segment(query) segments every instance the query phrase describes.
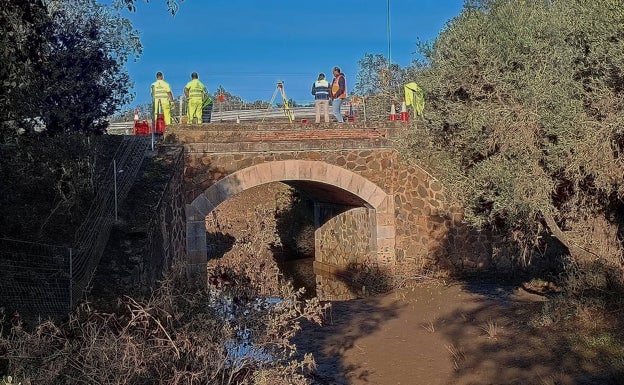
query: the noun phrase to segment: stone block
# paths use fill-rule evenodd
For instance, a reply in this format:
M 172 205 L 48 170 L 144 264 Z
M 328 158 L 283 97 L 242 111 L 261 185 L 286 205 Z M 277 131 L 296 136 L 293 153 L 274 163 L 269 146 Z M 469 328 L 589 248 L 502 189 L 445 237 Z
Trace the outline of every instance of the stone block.
M 283 179 L 285 173 L 286 165 L 287 161 L 275 161 L 277 162 L 273 162 L 269 163 L 270 167 L 270 180 L 273 181 L 278 181 Z
M 378 226 L 377 229 L 377 239 L 384 238 L 392 238 L 394 239 L 396 235 L 395 226 Z
M 255 166 L 256 171 L 258 180 L 258 184 L 262 184 L 267 183 L 272 181 L 271 178 L 271 170 L 270 163 L 261 163 Z
M 375 214 L 375 218 L 377 225 L 386 226 L 395 224 L 395 218 L 393 214 L 391 213 L 380 213 L 378 210 Z
M 326 182 L 330 184 L 337 185 L 339 186 L 341 181 L 344 177 L 343 173 L 345 172 L 344 170 L 338 167 L 332 165 L 328 165 L 326 172 Z
M 240 187 L 241 191 L 257 186 L 259 183 L 259 178 L 257 170 L 255 166 L 250 166 L 232 175 L 238 183 Z
M 216 184 L 205 190 L 204 194 L 208 200 L 216 207 L 217 206 L 228 198 L 229 198 L 228 194 L 225 192 L 229 189 L 224 185 L 228 182 L 220 182 Z
M 284 173 L 282 179 L 285 180 L 298 180 L 299 178 L 301 165 L 301 161 L 297 161 L 293 160 L 294 161 L 286 161 L 284 168 Z
M 186 206 L 185 204 L 185 212 L 186 220 L 189 221 L 203 221 L 205 217 L 205 214 L 204 214 L 198 210 L 195 206 L 191 204 L 187 204 Z
M 214 210 L 216 206 L 210 201 L 206 195 L 202 193 L 194 200 L 192 204 L 195 208 L 197 210 L 197 214 L 203 218 L 209 213 Z M 200 220 L 198 218 L 194 220 Z
M 315 162 L 315 164 L 311 166 L 311 178 L 312 180 L 321 181 L 325 181 L 327 177 L 328 170 L 328 166 L 327 163 L 321 162 Z
M 186 246 L 189 256 L 193 253 L 197 252 L 203 255 L 205 260 L 206 256 L 206 242 L 205 229 L 203 236 L 191 236 L 187 235 L 186 240 Z
M 377 238 L 376 243 L 377 248 L 378 252 L 382 252 L 382 251 L 386 252 L 394 250 L 396 245 L 395 238 Z

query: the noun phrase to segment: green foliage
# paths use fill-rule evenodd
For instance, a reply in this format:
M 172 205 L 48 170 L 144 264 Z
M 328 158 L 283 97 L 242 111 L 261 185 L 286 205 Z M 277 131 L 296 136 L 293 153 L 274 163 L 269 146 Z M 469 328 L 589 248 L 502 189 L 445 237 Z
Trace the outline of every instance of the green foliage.
M 3 85 L 0 103 L 3 107 L 0 116 L 0 141 L 6 142 L 23 132 L 31 133 L 38 129 L 52 135 L 62 132 L 77 131 L 102 133 L 106 125 L 105 118 L 113 113 L 117 107 L 128 101 L 128 91 L 132 84 L 123 67 L 128 59 L 139 54 L 141 47 L 137 32 L 132 29 L 130 22 L 108 7 L 99 4 L 94 0 L 64 0 L 45 2 L 10 2 L 1 8 L 3 36 L 1 48 L 2 60 L 8 64 L 0 73 Z
M 136 11 L 136 7 L 135 4 L 138 0 L 114 0 L 115 6 L 119 8 L 124 7 L 131 11 Z M 180 3 L 185 0 L 166 0 L 167 9 L 173 16 L 178 11 Z M 149 2 L 149 0 L 145 0 L 145 2 Z
M 579 0 L 541 1 L 515 1 L 489 0 L 469 2 L 461 14 L 450 22 L 433 44 L 422 47 L 428 64 L 417 73 L 415 81 L 425 90 L 429 107 L 426 113 L 427 128 L 413 131 L 410 152 L 445 182 L 450 194 L 465 205 L 468 219 L 475 224 L 510 231 L 520 228 L 527 234 L 537 234 L 541 224 L 537 219 L 543 214 L 556 214 L 560 224 L 572 220 L 580 211 L 605 213 L 624 196 L 623 169 L 624 85 L 624 11 L 619 1 L 605 0 L 589 2 Z
M 392 64 L 388 67 L 388 61 L 383 55 L 377 54 L 375 55 L 367 53 L 363 58 L 358 61 L 359 69 L 356 78 L 356 82 L 353 89 L 354 93 L 364 96 L 370 96 L 382 93 L 387 93 L 392 90 L 396 95 L 400 92 L 405 82 L 405 70 L 397 64 Z
M 408 76 L 408 69 L 395 64 L 388 65 L 388 61 L 383 55 L 377 54 L 374 55 L 366 53 L 363 58 L 358 61 L 359 69 L 356 75 L 356 82 L 353 89 L 354 94 L 366 97 L 366 110 L 367 120 L 378 121 L 386 121 L 390 112 L 390 106 L 394 102 L 397 107 L 397 114 L 400 110 L 401 103 L 404 97 L 403 85 L 412 80 Z
M 101 136 L 94 138 L 73 134 L 63 134 L 43 140 L 38 137 L 22 136 L 16 145 L 2 147 L 0 161 L 0 178 L 3 182 L 0 186 L 0 237 L 41 242 L 52 244 L 71 244 L 74 239 L 74 231 L 82 223 L 95 195 L 95 189 L 99 175 L 109 164 L 121 137 L 113 136 Z
M 0 70 L 0 143 L 11 133 L 17 130 L 20 126 L 27 129 L 32 129 L 36 122 L 26 119 L 36 116 L 33 112 L 36 106 L 33 98 L 39 91 L 37 80 L 37 68 L 42 62 L 48 51 L 46 39 L 52 28 L 52 22 L 42 1 L 2 1 L 0 8 L 0 56 L 2 63 Z

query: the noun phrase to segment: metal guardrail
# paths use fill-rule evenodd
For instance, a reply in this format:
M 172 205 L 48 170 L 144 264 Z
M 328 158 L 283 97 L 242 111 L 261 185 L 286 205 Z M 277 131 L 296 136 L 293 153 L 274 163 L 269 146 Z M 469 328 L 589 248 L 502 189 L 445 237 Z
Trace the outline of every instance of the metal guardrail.
M 282 119 L 286 122 L 288 119 L 283 109 L 276 107 L 269 109 L 246 109 L 219 111 L 218 105 L 212 110 L 211 117 L 211 122 L 225 122 L 248 121 L 277 120 Z M 134 121 L 118 122 L 110 123 L 107 132 L 110 134 L 123 135 L 131 135 L 133 130 Z M 289 109 L 294 115 L 294 120 L 298 121 L 302 119 L 306 119 L 310 120 L 315 118 L 315 107 L 293 107 Z M 344 116 L 350 112 L 350 106 L 346 103 L 341 106 L 341 112 Z M 172 116 L 173 121 L 177 123 L 181 121 L 182 116 Z M 330 109 L 330 115 L 332 115 L 331 107 Z

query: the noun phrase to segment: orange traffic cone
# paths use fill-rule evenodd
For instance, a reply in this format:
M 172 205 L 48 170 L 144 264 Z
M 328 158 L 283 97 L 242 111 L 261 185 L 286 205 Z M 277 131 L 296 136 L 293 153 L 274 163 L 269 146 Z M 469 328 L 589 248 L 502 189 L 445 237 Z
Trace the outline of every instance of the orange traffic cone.
M 395 103 L 392 103 L 391 108 L 390 117 L 390 121 L 396 121 L 397 117 Z
M 407 122 L 409 121 L 409 117 L 405 101 L 402 102 L 401 111 L 401 121 Z
M 156 122 L 155 133 L 158 134 L 163 134 L 165 129 L 165 123 L 163 110 L 161 100 L 158 100 L 158 110 Z

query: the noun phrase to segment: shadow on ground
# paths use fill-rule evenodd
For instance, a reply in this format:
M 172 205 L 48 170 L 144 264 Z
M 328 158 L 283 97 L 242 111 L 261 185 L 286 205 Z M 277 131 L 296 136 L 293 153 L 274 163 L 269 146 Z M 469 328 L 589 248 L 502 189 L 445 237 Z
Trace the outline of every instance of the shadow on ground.
M 540 300 L 513 287 L 477 282 L 466 282 L 461 284 L 463 290 L 477 295 L 476 302 L 471 308 L 454 311 L 435 320 L 436 330 L 449 342 L 446 347 L 454 367 L 454 372 L 447 384 L 488 384 L 511 385 L 543 384 L 578 385 L 607 385 L 624 384 L 624 373 L 621 368 L 622 363 L 612 362 L 613 346 L 622 346 L 621 342 L 612 341 L 613 336 L 600 332 L 597 324 L 594 336 L 581 336 L 565 320 L 571 318 L 573 309 L 555 315 L 560 319 L 552 319 L 554 314 L 547 310 L 556 297 Z
M 313 384 L 324 385 L 333 385 L 350 384 L 354 381 L 361 383 L 369 383 L 371 374 L 365 365 L 354 364 L 348 357 L 353 354 L 358 354 L 361 348 L 357 343 L 358 340 L 381 330 L 386 322 L 397 317 L 403 305 L 398 301 L 386 301 L 381 297 L 369 297 L 351 301 L 335 301 L 324 316 L 324 322 L 323 326 L 307 323 L 302 326 L 302 330 L 295 338 L 293 342 L 297 345 L 300 357 L 309 352 L 313 352 L 317 365 L 317 369 L 313 376 Z M 388 281 L 388 277 L 382 275 L 376 277 L 377 282 Z M 345 281 L 346 286 L 352 286 L 352 283 Z M 353 288 L 354 295 L 358 290 Z

